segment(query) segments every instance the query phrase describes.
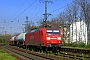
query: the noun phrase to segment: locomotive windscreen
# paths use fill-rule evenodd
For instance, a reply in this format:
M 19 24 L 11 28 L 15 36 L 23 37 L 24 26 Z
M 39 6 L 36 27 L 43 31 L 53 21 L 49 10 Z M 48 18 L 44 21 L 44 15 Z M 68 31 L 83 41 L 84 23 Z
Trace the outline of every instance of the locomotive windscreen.
M 58 30 L 49 30 L 47 29 L 46 33 L 49 34 L 56 34 L 60 35 L 60 31 Z

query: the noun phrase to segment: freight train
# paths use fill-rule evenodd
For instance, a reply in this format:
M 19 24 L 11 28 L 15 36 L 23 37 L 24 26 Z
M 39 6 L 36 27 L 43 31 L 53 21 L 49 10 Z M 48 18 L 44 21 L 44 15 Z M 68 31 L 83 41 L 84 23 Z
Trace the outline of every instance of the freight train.
M 41 29 L 36 29 L 29 32 L 19 34 L 19 35 L 13 37 L 9 40 L 9 44 L 12 45 L 23 46 L 23 48 L 29 48 L 31 51 L 32 49 L 37 51 L 38 50 L 42 50 L 48 52 L 46 51 L 51 51 L 55 52 L 60 51 L 60 49 L 62 45 L 62 33 L 60 29 L 58 28 L 54 29 L 56 28 L 39 28 Z

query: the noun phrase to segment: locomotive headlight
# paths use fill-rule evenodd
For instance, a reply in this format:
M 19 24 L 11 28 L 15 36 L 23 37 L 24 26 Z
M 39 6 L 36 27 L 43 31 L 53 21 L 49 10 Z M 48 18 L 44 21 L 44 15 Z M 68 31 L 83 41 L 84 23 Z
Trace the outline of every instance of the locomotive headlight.
M 61 37 L 58 37 L 58 40 L 61 40 Z
M 50 40 L 50 37 L 47 37 L 47 40 Z

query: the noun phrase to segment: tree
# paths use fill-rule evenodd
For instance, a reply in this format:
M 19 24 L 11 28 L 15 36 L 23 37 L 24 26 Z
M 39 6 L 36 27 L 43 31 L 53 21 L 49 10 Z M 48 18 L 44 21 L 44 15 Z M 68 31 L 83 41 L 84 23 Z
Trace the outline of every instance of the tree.
M 90 18 L 90 0 L 72 0 L 76 3 L 76 5 L 77 3 L 80 8 L 80 13 L 81 11 L 80 15 L 81 17 L 80 18 L 86 22 L 88 28 L 89 26 L 90 20 L 89 22 Z M 87 29 L 88 31 L 90 30 L 88 29 Z
M 8 42 L 8 38 L 9 40 L 11 36 L 10 34 L 6 34 L 4 35 L 0 35 L 0 43 L 7 43 Z

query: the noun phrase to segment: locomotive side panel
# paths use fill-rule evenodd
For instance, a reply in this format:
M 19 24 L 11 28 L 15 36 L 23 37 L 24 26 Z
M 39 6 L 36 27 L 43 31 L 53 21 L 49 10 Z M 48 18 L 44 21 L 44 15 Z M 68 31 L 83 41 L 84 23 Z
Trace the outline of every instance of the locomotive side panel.
M 40 31 L 39 30 L 35 32 L 34 33 L 34 41 L 33 39 L 34 45 L 40 46 Z
M 45 29 L 40 29 L 38 30 L 37 30 L 33 32 L 27 33 L 25 37 L 25 44 L 28 45 L 41 46 L 46 46 L 46 36 Z
M 33 39 L 34 41 L 34 36 L 33 35 L 35 34 L 31 33 L 27 33 L 25 36 L 25 44 L 28 45 L 33 45 L 34 44 Z

